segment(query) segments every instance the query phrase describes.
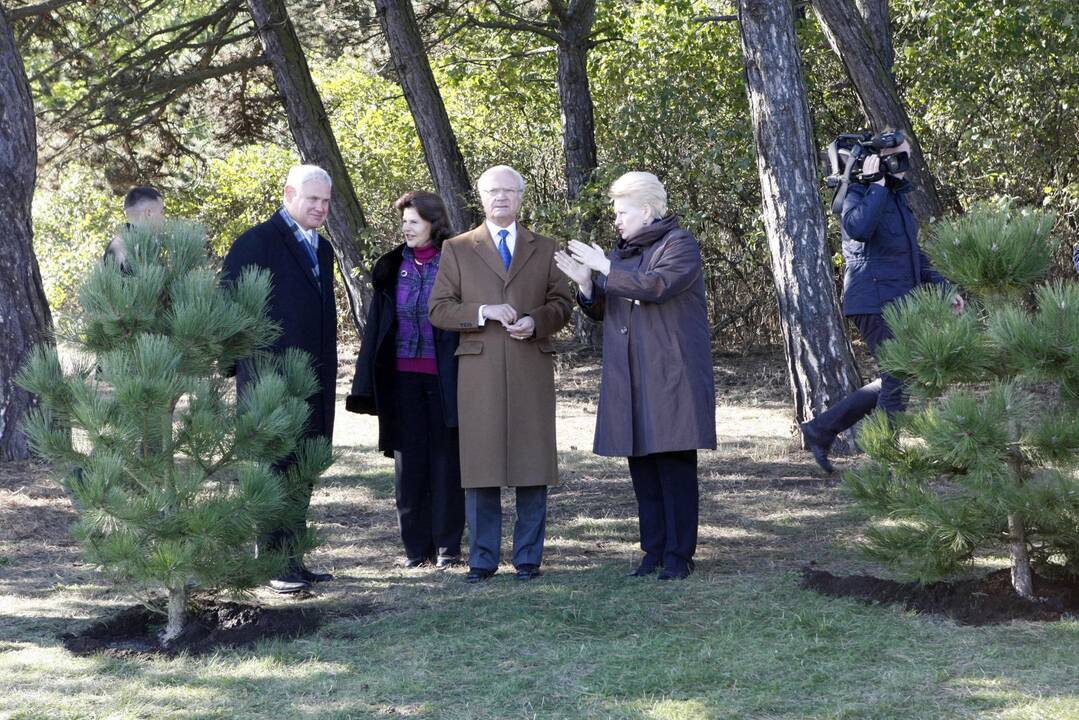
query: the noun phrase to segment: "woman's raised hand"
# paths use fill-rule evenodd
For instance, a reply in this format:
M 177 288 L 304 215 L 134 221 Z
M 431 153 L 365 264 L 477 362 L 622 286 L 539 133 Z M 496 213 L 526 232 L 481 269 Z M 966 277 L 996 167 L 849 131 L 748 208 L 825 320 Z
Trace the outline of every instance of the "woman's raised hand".
M 555 252 L 554 258 L 557 267 L 575 283 L 577 284 L 581 295 L 587 299 L 591 297 L 593 286 L 591 273 L 591 269 L 571 258 L 566 252 L 560 250 Z
M 575 240 L 571 240 L 568 246 L 569 252 L 574 260 L 593 270 L 597 271 L 605 275 L 609 274 L 611 265 L 604 250 L 600 246 L 595 243 L 588 245 L 582 242 Z

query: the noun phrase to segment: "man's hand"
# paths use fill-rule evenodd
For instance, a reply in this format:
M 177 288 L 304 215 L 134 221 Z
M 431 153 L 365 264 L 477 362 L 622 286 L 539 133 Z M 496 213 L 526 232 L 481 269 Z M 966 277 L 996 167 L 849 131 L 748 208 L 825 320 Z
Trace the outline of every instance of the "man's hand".
M 534 335 L 535 329 L 535 322 L 532 317 L 526 315 L 513 324 L 505 327 L 513 338 L 521 340 L 528 339 Z
M 868 155 L 863 162 L 862 172 L 863 176 L 876 174 L 879 170 L 880 166 L 880 155 Z M 885 185 L 885 178 L 882 176 L 879 180 L 873 183 L 879 185 Z
M 508 304 L 499 304 L 497 305 L 486 305 L 483 309 L 483 314 L 485 318 L 495 320 L 503 324 L 507 329 L 516 322 L 518 318 L 518 314 L 515 308 Z
M 554 257 L 557 267 L 575 283 L 578 285 L 579 291 L 582 296 L 587 299 L 591 298 L 593 288 L 592 275 L 592 270 L 586 266 L 572 259 L 568 254 L 560 250 L 555 252 Z
M 965 313 L 965 300 L 960 294 L 956 294 L 951 304 L 951 308 L 954 314 L 959 315 Z
M 594 243 L 588 245 L 576 240 L 571 240 L 568 247 L 573 259 L 579 263 L 606 276 L 610 273 L 611 264 L 606 255 L 605 251 L 598 245 Z

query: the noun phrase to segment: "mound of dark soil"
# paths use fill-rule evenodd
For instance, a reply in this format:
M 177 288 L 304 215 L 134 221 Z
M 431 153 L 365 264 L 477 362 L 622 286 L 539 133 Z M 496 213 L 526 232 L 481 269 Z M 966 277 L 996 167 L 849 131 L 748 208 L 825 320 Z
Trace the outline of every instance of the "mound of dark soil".
M 984 625 L 1006 623 L 1013 620 L 1054 621 L 1065 615 L 1079 615 L 1079 585 L 1035 576 L 1034 590 L 1040 601 L 1032 602 L 1019 597 L 1012 587 L 1008 569 L 996 571 L 983 577 L 952 582 L 940 582 L 924 585 L 915 582 L 904 583 L 868 576 L 857 575 L 842 577 L 808 566 L 803 571 L 801 586 L 832 597 L 848 597 L 879 604 L 901 604 L 907 609 L 922 613 L 945 615 L 964 625 Z
M 180 653 L 199 654 L 220 648 L 248 645 L 263 639 L 278 638 L 292 638 L 315 631 L 321 621 L 318 610 L 298 608 L 267 608 L 228 602 L 204 601 L 193 614 L 182 634 L 166 646 L 160 644 L 158 636 L 164 624 L 164 617 L 140 605 L 128 608 L 111 617 L 93 624 L 77 634 L 66 633 L 58 637 L 65 648 L 76 655 L 87 655 L 101 652 L 123 656 L 151 653 L 173 655 Z

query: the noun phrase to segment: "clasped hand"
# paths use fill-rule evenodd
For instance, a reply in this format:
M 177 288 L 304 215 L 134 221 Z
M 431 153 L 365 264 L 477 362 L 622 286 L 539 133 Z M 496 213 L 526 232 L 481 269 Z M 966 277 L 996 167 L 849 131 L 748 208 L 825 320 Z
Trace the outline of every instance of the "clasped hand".
M 483 308 L 483 313 L 486 318 L 499 321 L 514 339 L 527 339 L 533 336 L 535 329 L 535 320 L 529 316 L 518 317 L 518 313 L 512 305 L 506 304 L 488 305 Z

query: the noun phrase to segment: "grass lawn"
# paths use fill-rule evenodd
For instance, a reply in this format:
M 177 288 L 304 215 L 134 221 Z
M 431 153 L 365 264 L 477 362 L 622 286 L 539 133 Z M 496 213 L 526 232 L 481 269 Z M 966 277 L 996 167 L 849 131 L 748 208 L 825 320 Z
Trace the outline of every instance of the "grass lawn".
M 339 412 L 335 440 L 341 456 L 313 499 L 312 516 L 327 540 L 308 560 L 338 577 L 311 599 L 296 601 L 259 591 L 256 600 L 269 605 L 301 603 L 321 608 L 328 618 L 317 633 L 292 641 L 276 641 L 208 656 L 142 660 L 71 656 L 55 637 L 132 603 L 84 564 L 66 529 L 74 513 L 37 464 L 0 464 L 0 718 L 425 718 L 897 718 L 1079 718 L 1079 624 L 1074 620 L 977 628 L 853 601 L 829 599 L 798 588 L 798 570 L 812 559 L 831 571 L 887 574 L 851 549 L 863 521 L 831 479 L 822 478 L 794 442 L 781 363 L 724 359 L 717 365 L 719 450 L 701 454 L 701 525 L 696 574 L 676 584 L 625 577 L 638 560 L 635 505 L 624 460 L 601 459 L 590 454 L 598 371 L 594 361 L 561 370 L 558 428 L 563 484 L 551 493 L 544 577 L 528 584 L 514 581 L 508 564 L 486 585 L 465 585 L 462 570 L 400 569 L 394 565 L 400 554 L 393 504 L 392 463 L 375 450 L 375 420 Z

